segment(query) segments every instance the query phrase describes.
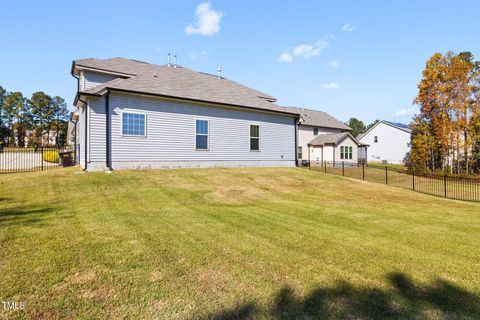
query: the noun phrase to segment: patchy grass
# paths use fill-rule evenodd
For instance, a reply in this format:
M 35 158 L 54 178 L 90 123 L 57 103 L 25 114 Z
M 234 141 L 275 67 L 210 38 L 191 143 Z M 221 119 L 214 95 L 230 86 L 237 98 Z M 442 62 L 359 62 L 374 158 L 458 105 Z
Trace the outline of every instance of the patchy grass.
M 480 313 L 480 205 L 441 199 L 398 188 L 297 169 L 198 169 L 101 173 L 85 174 L 73 168 L 54 171 L 0 176 L 0 301 L 26 302 L 25 310 L 0 311 L 0 318 L 60 319 L 65 318 L 219 319 L 230 318 L 325 318 L 334 319 L 357 318 L 416 318 L 436 319 L 476 318 Z

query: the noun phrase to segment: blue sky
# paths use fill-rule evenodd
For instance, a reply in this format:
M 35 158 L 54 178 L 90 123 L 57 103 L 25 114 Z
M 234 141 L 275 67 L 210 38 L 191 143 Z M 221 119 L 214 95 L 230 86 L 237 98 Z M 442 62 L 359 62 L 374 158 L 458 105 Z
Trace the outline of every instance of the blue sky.
M 479 1 L 209 1 L 137 1 L 9 1 L 2 3 L 0 66 L 0 85 L 11 91 L 21 91 L 28 96 L 38 90 L 64 97 L 70 106 L 75 94 L 76 81 L 70 74 L 71 60 L 90 57 L 100 58 L 125 57 L 161 64 L 166 63 L 166 53 L 178 54 L 178 63 L 195 70 L 214 73 L 220 65 L 224 76 L 277 97 L 279 104 L 299 106 L 326 111 L 344 121 L 351 117 L 357 117 L 368 123 L 376 119 L 409 122 L 421 72 L 427 59 L 435 52 L 470 51 L 480 60 L 480 34 L 478 26 Z

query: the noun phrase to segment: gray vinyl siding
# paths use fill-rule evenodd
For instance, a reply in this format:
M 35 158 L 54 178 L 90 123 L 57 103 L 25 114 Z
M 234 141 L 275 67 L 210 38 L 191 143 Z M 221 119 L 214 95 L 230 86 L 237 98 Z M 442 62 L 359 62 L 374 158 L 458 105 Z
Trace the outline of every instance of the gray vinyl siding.
M 196 161 L 222 161 L 291 162 L 295 160 L 295 135 L 294 116 L 268 113 L 238 109 L 168 102 L 156 98 L 116 93 L 110 93 L 112 155 L 112 162 L 114 169 L 117 162 L 140 162 L 177 161 L 181 162 Z M 105 114 L 100 111 L 105 109 L 103 99 L 96 102 L 91 101 L 91 161 L 105 161 Z M 146 114 L 146 137 L 122 136 L 121 117 L 122 112 L 141 112 Z M 204 119 L 209 120 L 209 151 L 195 151 L 195 119 Z M 249 144 L 249 124 L 258 124 L 260 128 L 260 151 L 250 151 Z
M 110 75 L 96 72 L 88 71 L 83 71 L 84 90 L 88 90 L 98 85 L 112 80 L 118 77 L 119 76 Z
M 89 106 L 89 135 L 90 139 L 89 144 L 89 162 L 105 162 L 106 156 L 106 128 L 105 105 L 105 97 L 100 98 L 96 99 L 93 98 L 88 100 Z

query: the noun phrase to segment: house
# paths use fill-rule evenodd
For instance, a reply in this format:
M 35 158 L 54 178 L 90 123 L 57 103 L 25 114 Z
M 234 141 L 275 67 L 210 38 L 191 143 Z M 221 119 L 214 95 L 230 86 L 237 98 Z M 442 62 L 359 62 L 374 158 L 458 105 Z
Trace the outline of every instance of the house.
M 74 102 L 78 116 L 76 142 L 79 166 L 89 170 L 195 167 L 295 166 L 297 161 L 297 126 L 300 116 L 296 110 L 276 105 L 274 97 L 239 84 L 221 76 L 198 72 L 175 64 L 156 65 L 140 61 L 121 58 L 103 60 L 91 59 L 73 60 L 71 73 L 77 80 L 77 94 Z
M 300 121 L 298 127 L 298 157 L 299 161 L 304 162 L 310 161 L 314 164 L 321 164 L 325 162 L 337 162 L 341 161 L 350 162 L 357 162 L 358 158 L 358 148 L 360 144 L 350 133 L 352 129 L 340 121 L 325 112 L 301 108 L 296 108 L 300 115 Z
M 398 164 L 404 163 L 406 155 L 410 152 L 410 148 L 411 130 L 408 125 L 383 120 L 378 121 L 363 134 L 359 135 L 357 138 L 361 143 L 369 145 L 368 152 L 365 149 L 361 148 L 359 152 L 364 154 L 365 158 L 370 162 L 378 162 Z

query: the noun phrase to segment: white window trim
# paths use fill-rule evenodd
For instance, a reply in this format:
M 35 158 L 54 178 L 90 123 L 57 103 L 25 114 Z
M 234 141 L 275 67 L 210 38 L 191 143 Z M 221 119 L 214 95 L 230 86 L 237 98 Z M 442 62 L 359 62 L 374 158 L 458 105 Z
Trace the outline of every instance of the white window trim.
M 260 124 L 256 123 L 249 123 L 248 128 L 249 135 L 248 146 L 250 152 L 260 152 L 261 150 L 261 128 Z M 251 139 L 253 138 L 258 138 L 258 150 L 252 150 L 251 147 Z M 252 137 L 251 134 L 251 125 L 258 126 L 258 137 Z
M 146 138 L 147 136 L 147 114 L 144 112 L 132 111 L 128 111 L 124 110 L 120 112 L 121 119 L 120 130 L 120 132 L 122 137 L 135 138 Z M 145 119 L 144 120 L 144 134 L 142 135 L 123 134 L 123 115 L 124 113 L 129 114 L 137 114 L 144 115 Z
M 194 150 L 202 152 L 203 151 L 209 151 L 210 149 L 210 121 L 209 119 L 201 118 L 195 118 L 194 121 Z M 207 123 L 207 148 L 205 149 L 198 149 L 196 144 L 197 128 L 197 121 L 206 121 Z M 206 135 L 204 134 L 198 134 L 201 135 Z

